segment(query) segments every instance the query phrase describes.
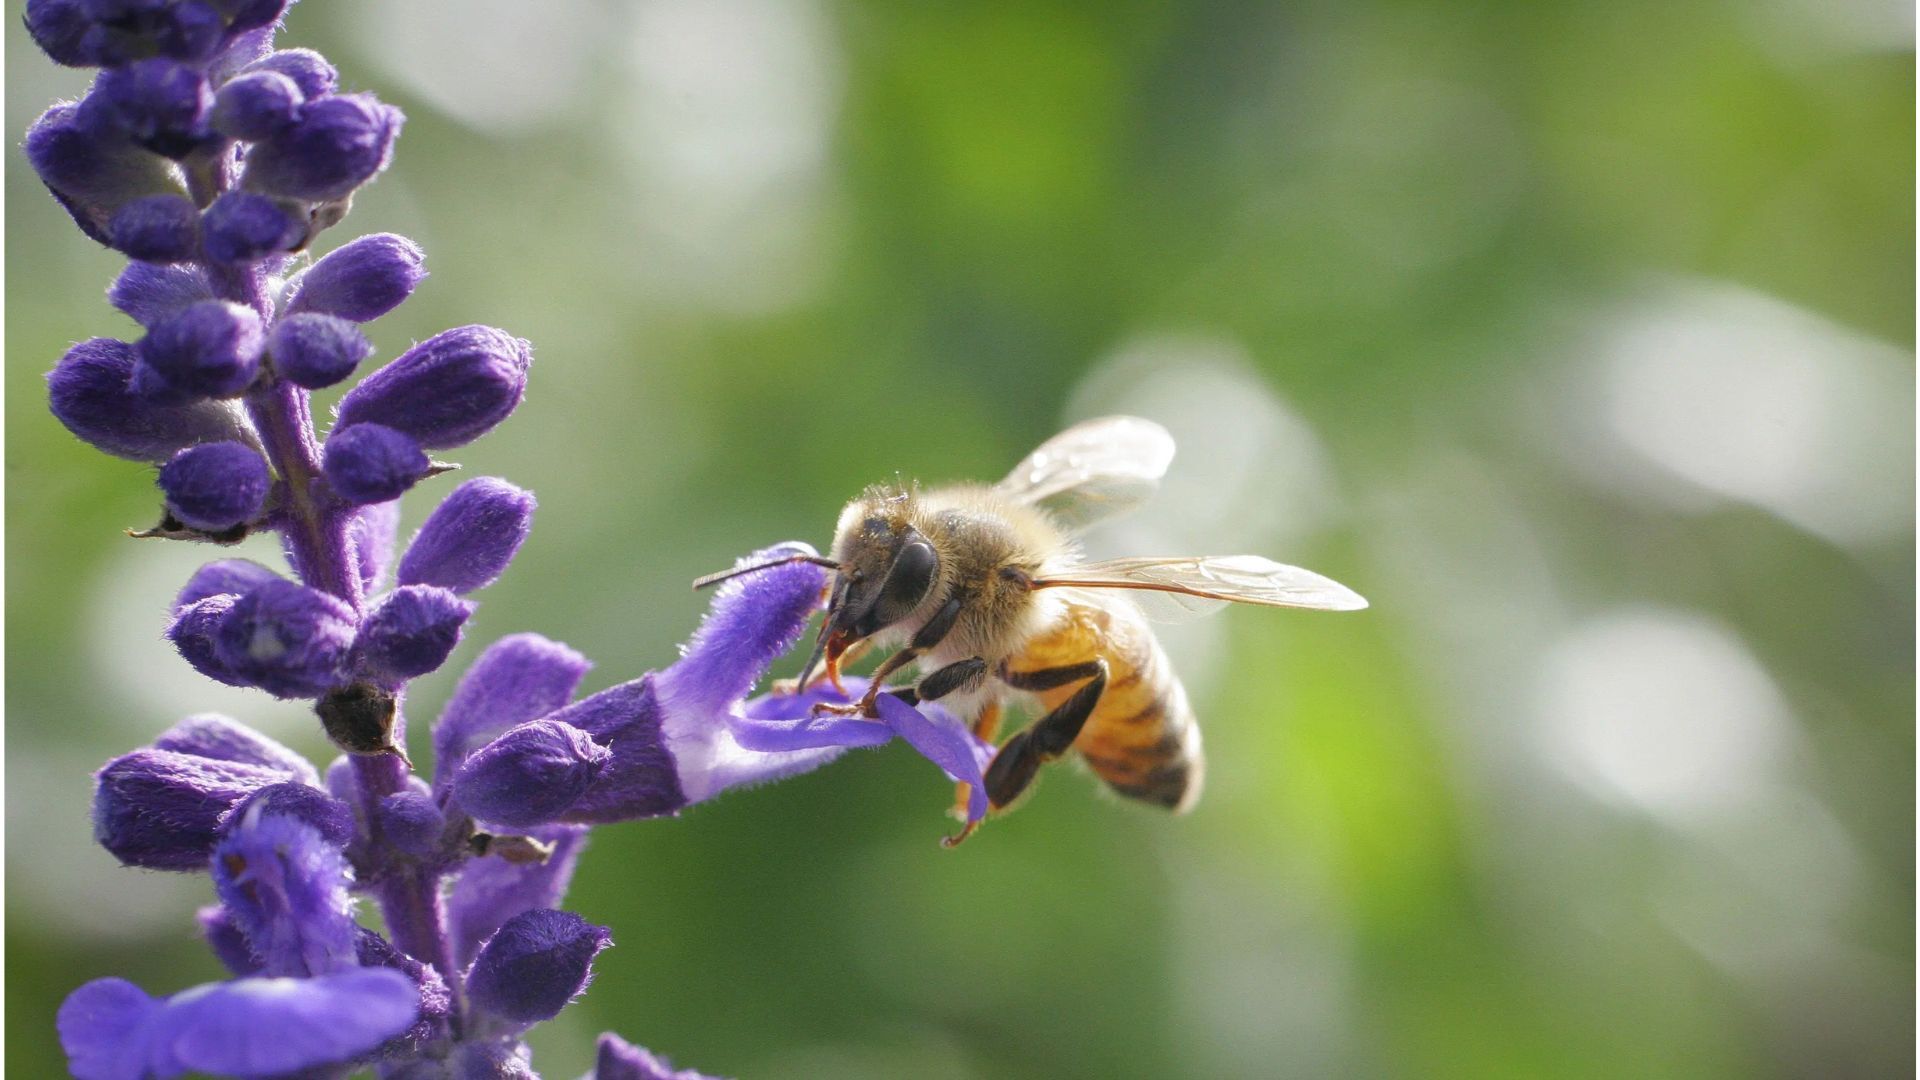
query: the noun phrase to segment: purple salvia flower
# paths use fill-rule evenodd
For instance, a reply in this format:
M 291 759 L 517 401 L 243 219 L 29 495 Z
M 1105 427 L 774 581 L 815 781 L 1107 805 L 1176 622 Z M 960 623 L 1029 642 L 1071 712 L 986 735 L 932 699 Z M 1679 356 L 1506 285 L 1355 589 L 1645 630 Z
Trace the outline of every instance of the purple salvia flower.
M 452 448 L 471 442 L 499 423 L 521 402 L 532 356 L 528 343 L 487 326 L 468 326 L 445 331 L 409 349 L 397 359 L 366 377 L 339 402 L 335 431 L 361 422 L 380 423 L 409 434 L 422 446 L 431 449 Z
M 201 400 L 161 405 L 138 396 L 129 388 L 138 359 L 133 345 L 107 338 L 95 338 L 72 347 L 47 377 L 53 413 L 73 434 L 104 452 L 132 460 L 162 462 L 180 449 L 202 443 L 230 440 L 253 442 L 252 430 L 241 414 L 224 402 Z
M 218 834 L 224 841 L 245 824 L 262 814 L 295 820 L 313 829 L 326 844 L 343 850 L 355 839 L 357 823 L 351 807 L 309 782 L 288 781 L 263 787 L 246 796 L 223 817 Z
M 213 102 L 213 94 L 205 73 L 188 64 L 160 56 L 102 72 L 89 97 L 112 123 L 142 147 L 169 158 L 180 158 L 205 146 L 214 137 L 206 121 Z
M 496 478 L 482 477 L 462 483 L 437 507 L 415 535 L 399 565 L 397 580 L 404 585 L 434 585 L 462 594 L 486 587 L 499 577 L 528 535 L 536 503 L 533 494 Z
M 541 717 L 566 705 L 591 664 L 584 656 L 564 645 L 530 633 L 507 636 L 489 647 L 467 670 L 434 727 L 435 785 L 444 784 L 469 754 L 520 723 Z
M 373 234 L 349 241 L 317 261 L 297 279 L 287 309 L 290 314 L 313 313 L 335 316 L 356 322 L 366 322 L 377 318 L 401 304 L 425 276 L 423 251 L 410 240 L 393 234 Z
M 276 322 L 268 342 L 268 349 L 275 372 L 295 384 L 311 389 L 320 389 L 343 381 L 372 351 L 372 345 L 353 322 L 336 316 L 310 312 L 287 315 Z
M 148 329 L 196 303 L 215 298 L 203 269 L 195 265 L 161 265 L 133 262 L 121 273 L 109 289 L 108 300 L 115 307 Z
M 93 811 L 95 839 L 124 864 L 166 870 L 203 870 L 217 836 L 220 821 L 235 804 L 262 787 L 287 781 L 287 772 L 259 765 L 144 748 L 111 760 L 97 773 Z
M 254 977 L 198 987 L 158 1000 L 123 979 L 101 979 L 86 985 L 65 1000 L 58 1017 L 59 1035 L 78 1080 L 169 1080 L 192 1071 L 259 1080 L 356 1059 L 409 1028 L 421 1011 L 419 989 L 402 973 L 384 968 L 356 968 L 308 979 Z
M 221 86 L 213 101 L 210 123 L 219 133 L 231 139 L 253 141 L 267 139 L 288 129 L 299 119 L 306 96 L 292 78 L 275 71 L 259 70 L 238 76 Z
M 535 908 L 512 917 L 483 944 L 468 973 L 468 985 L 476 1011 L 502 1031 L 518 1031 L 556 1015 L 585 988 L 590 979 L 592 958 L 613 943 L 610 932 L 570 912 Z
M 337 432 L 327 440 L 323 450 L 323 472 L 334 495 L 349 504 L 358 505 L 389 502 L 398 498 L 429 473 L 432 464 L 426 453 L 411 437 L 380 424 L 367 423 L 353 426 Z
M 375 816 L 379 833 L 401 851 L 419 857 L 429 857 L 439 849 L 447 823 L 446 818 L 431 793 L 423 785 L 386 796 L 377 804 Z
M 454 788 L 462 808 L 478 820 L 512 828 L 528 828 L 554 821 L 589 789 L 611 760 L 612 752 L 578 729 L 554 719 L 541 719 L 517 726 L 465 759 L 454 778 Z
M 164 494 L 167 510 L 185 525 L 212 532 L 222 531 L 259 519 L 273 482 L 267 462 L 253 446 L 231 440 L 202 444 L 179 451 L 160 469 L 157 482 Z
M 398 109 L 380 103 L 368 94 L 324 96 L 307 103 L 296 123 L 255 146 L 248 158 L 242 183 L 248 190 L 314 202 L 343 199 L 386 167 L 404 118 Z
M 601 1034 L 598 1044 L 595 1068 L 588 1080 L 717 1080 L 719 1079 L 693 1070 L 675 1070 L 668 1061 L 611 1033 Z
M 162 194 L 133 199 L 115 210 L 108 222 L 108 237 L 110 246 L 134 259 L 157 263 L 176 263 L 192 258 L 198 247 L 199 211 L 188 198 L 179 195 Z
M 307 237 L 307 224 L 298 204 L 246 192 L 228 192 L 218 197 L 201 217 L 202 244 L 208 258 L 219 264 L 251 263 L 275 254 L 296 249 Z

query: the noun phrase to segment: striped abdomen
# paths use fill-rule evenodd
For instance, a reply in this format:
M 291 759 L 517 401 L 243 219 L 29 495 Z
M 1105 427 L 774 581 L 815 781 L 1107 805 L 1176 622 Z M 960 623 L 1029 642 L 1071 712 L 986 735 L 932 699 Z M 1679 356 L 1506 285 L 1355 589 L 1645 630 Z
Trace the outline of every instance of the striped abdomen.
M 1094 772 L 1119 794 L 1184 813 L 1196 802 L 1202 787 L 1204 764 L 1199 731 L 1184 690 L 1139 609 L 1126 602 L 1070 605 L 1062 622 L 1034 638 L 1008 665 L 1016 671 L 1032 671 L 1078 663 L 1098 655 L 1108 664 L 1108 684 L 1074 746 Z M 1055 709 L 1084 684 L 1076 683 L 1035 694 L 1047 710 Z

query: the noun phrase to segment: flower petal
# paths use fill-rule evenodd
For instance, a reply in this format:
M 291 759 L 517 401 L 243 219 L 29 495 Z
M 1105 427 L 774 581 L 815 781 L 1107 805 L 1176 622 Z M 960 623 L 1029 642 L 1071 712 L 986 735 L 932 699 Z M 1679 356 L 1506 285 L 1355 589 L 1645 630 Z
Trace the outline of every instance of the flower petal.
M 406 974 L 387 968 L 357 968 L 309 979 L 251 978 L 203 987 L 177 995 L 148 1020 L 153 1052 L 149 1063 L 154 1072 L 171 1077 L 189 1069 L 243 1077 L 266 1077 L 357 1058 L 410 1027 L 420 1012 L 420 994 Z
M 100 978 L 79 988 L 62 1003 L 56 1019 L 61 1043 L 68 1056 L 71 1072 L 79 1080 L 142 1080 L 147 1072 L 145 1035 L 148 1023 L 160 1004 L 129 981 L 117 978 Z
M 357 965 L 352 902 L 348 890 L 352 877 L 340 848 L 327 843 L 316 829 L 297 818 L 263 812 L 265 807 L 254 807 L 216 847 L 211 864 L 216 893 L 269 975 L 317 976 Z
M 807 563 L 790 563 L 733 578 L 719 585 L 703 622 L 683 650 L 683 658 L 660 674 L 660 689 L 672 709 L 701 712 L 717 719 L 731 703 L 745 696 L 776 659 L 792 648 L 820 603 L 826 575 L 821 568 Z M 759 550 L 736 563 L 736 567 L 771 561 L 789 555 L 813 555 L 813 548 L 796 542 Z
M 882 719 L 917 751 L 942 769 L 952 780 L 970 784 L 968 823 L 977 822 L 986 816 L 988 806 L 979 753 L 980 743 L 943 709 L 937 713 L 941 721 L 931 719 L 893 694 L 883 693 L 874 700 Z

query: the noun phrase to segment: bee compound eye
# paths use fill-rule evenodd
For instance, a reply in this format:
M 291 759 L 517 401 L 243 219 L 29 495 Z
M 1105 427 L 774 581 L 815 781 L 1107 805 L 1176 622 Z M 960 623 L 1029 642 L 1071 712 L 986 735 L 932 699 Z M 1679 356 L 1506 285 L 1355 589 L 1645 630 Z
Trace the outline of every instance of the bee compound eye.
M 918 606 L 930 589 L 938 569 L 938 557 L 931 544 L 923 539 L 914 539 L 903 545 L 895 558 L 880 592 L 875 611 L 881 626 L 903 619 Z

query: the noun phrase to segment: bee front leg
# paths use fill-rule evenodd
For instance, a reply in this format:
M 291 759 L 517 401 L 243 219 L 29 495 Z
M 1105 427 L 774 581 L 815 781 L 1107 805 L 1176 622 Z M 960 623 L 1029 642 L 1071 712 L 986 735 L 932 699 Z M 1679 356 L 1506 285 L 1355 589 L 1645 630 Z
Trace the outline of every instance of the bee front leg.
M 1078 678 L 1090 677 L 1090 681 L 1052 711 L 1002 745 L 991 763 L 984 778 L 989 799 L 995 810 L 1005 807 L 1027 789 L 1042 765 L 1058 759 L 1071 748 L 1107 686 L 1108 670 L 1104 660 L 1097 658 L 1084 663 L 1025 673 L 1001 672 L 1003 680 L 1021 689 L 1046 689 L 1061 686 Z
M 964 596 L 954 595 L 913 635 L 908 645 L 883 661 L 873 674 L 867 691 L 854 706 L 815 705 L 814 714 L 850 715 L 877 718 L 875 699 L 885 689 L 884 682 L 888 676 L 937 646 L 953 628 L 963 607 Z

